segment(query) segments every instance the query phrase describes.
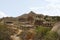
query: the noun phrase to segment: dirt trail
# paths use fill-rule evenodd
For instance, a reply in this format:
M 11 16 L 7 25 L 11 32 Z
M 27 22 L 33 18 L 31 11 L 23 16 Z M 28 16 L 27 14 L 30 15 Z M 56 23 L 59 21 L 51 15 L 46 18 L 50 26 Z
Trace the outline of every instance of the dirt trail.
M 56 31 L 60 30 L 60 22 L 56 23 L 53 27 L 51 31 L 58 32 Z
M 22 39 L 18 36 L 16 35 L 18 35 L 23 31 L 17 28 L 13 27 L 12 29 L 15 29 L 19 31 L 15 34 L 13 35 L 11 35 L 12 40 L 20 40 Z

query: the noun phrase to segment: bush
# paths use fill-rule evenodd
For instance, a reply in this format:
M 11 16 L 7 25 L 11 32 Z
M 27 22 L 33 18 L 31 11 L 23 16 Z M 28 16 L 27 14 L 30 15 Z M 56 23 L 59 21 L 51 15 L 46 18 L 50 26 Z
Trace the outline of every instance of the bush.
M 45 36 L 47 32 L 51 30 L 50 29 L 49 27 L 45 27 L 39 26 L 41 27 L 37 27 L 36 30 L 36 34 L 34 40 L 42 40 L 44 36 L 44 34 Z
M 57 33 L 53 32 L 48 32 L 45 36 L 43 40 L 59 40 L 58 35 Z
M 37 32 L 46 33 L 48 30 L 49 32 L 51 28 L 50 27 L 46 27 L 40 26 L 41 27 L 36 27 L 36 32 L 39 33 Z
M 0 40 L 11 40 L 9 30 L 6 25 L 0 25 Z

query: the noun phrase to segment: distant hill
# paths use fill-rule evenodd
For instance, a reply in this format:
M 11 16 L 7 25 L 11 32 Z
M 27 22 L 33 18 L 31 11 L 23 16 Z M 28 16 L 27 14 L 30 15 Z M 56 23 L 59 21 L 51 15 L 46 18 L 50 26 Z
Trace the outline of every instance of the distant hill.
M 22 22 L 27 23 L 34 24 L 38 19 L 39 23 L 41 23 L 40 21 L 42 21 L 44 25 L 46 24 L 47 25 L 47 24 L 50 25 L 52 25 L 48 23 L 55 23 L 60 21 L 60 16 L 51 16 L 40 14 L 38 14 L 32 11 L 27 14 L 24 14 L 20 16 L 14 17 L 5 17 L 0 19 L 0 22 L 8 24 L 6 23 L 10 23 L 15 24 L 22 23 L 22 24 L 24 23 Z M 29 20 L 29 21 L 28 22 L 28 20 Z M 32 20 L 32 23 L 31 22 Z M 37 23 L 38 25 L 38 22 Z M 44 23 L 45 23 L 45 24 L 44 24 Z M 39 24 L 39 25 L 40 25 L 40 24 Z

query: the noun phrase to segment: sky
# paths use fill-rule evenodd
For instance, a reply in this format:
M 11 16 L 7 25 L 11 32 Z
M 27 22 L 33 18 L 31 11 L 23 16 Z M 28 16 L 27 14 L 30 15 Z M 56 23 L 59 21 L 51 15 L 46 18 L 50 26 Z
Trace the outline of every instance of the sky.
M 11 16 L 15 17 L 29 12 L 32 11 L 33 11 L 39 14 L 49 15 L 54 16 L 60 16 L 60 0 L 0 0 L 0 18 L 3 17 Z

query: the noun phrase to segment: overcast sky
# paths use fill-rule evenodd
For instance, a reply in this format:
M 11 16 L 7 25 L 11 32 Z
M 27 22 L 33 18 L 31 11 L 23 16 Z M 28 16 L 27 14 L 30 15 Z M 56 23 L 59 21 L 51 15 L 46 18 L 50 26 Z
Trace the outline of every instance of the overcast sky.
M 60 16 L 60 0 L 0 0 L 0 17 L 12 16 L 16 17 L 14 16 L 18 16 L 28 12 L 33 11 L 40 14 L 48 15 L 57 16 L 55 15 Z

